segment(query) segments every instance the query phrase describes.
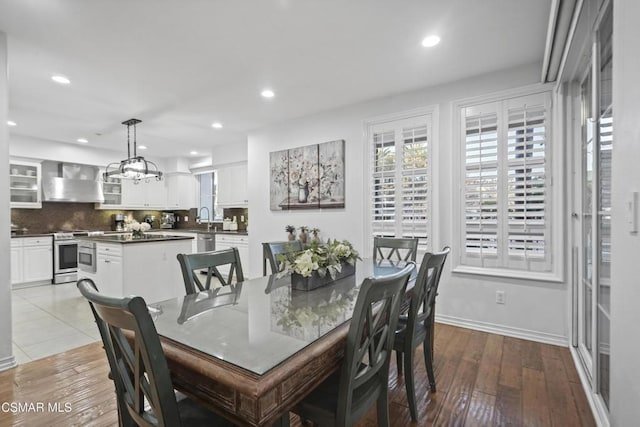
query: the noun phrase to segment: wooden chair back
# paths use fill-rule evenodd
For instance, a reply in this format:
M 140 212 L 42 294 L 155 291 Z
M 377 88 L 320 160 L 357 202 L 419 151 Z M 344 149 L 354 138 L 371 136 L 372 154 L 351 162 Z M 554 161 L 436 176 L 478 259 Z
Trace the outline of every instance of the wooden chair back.
M 384 259 L 394 261 L 416 261 L 419 238 L 392 238 L 375 236 L 374 241 L 373 260 Z
M 233 283 L 233 278 L 235 273 L 236 282 L 240 282 L 244 281 L 244 277 L 239 253 L 237 248 L 233 247 L 228 249 L 217 251 L 189 254 L 178 254 L 177 258 L 180 264 L 187 295 L 211 289 L 212 278 L 216 277 L 223 286 Z M 219 267 L 229 265 L 229 271 L 226 277 L 219 271 Z M 199 273 L 206 273 L 205 283 L 203 283 Z
M 88 300 L 100 332 L 116 389 L 120 426 L 181 426 L 181 421 L 170 375 L 158 335 L 144 300 L 140 297 L 113 298 L 99 294 L 92 279 L 81 279 L 77 286 L 84 297 Z M 125 337 L 124 331 L 130 331 L 133 337 L 131 341 Z
M 282 269 L 277 258 L 278 255 L 282 254 L 300 252 L 304 249 L 302 244 L 298 239 L 293 241 L 267 242 L 263 243 L 263 275 L 267 276 L 267 264 L 269 265 L 271 273 L 269 274 L 274 274 L 281 271 Z

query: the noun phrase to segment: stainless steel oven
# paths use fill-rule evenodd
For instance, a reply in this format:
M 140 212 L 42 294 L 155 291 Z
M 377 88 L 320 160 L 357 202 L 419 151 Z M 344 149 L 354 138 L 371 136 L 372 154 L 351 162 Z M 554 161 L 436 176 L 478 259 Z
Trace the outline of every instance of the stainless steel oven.
M 54 259 L 54 284 L 73 282 L 77 280 L 77 264 L 78 242 L 74 237 L 73 233 L 65 232 L 53 233 Z
M 81 272 L 90 273 L 96 273 L 97 269 L 97 262 L 96 243 L 91 241 L 81 240 L 78 245 L 78 268 Z

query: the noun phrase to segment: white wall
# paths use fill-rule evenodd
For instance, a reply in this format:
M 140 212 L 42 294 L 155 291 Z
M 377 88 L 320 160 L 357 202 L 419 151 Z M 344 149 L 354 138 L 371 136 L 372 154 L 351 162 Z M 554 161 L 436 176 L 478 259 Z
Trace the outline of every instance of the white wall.
M 640 86 L 637 81 L 640 74 L 640 58 L 638 54 L 640 3 L 636 0 L 614 0 L 613 71 L 614 143 L 612 166 L 613 175 L 612 192 L 612 268 L 611 319 L 611 424 L 617 426 L 637 425 L 640 418 L 640 375 L 638 368 L 640 357 L 640 334 L 637 329 L 640 322 L 640 281 L 638 277 L 638 263 L 640 259 L 640 234 L 630 234 L 626 221 L 627 203 L 632 191 L 640 191 Z
M 8 118 L 8 91 L 7 62 L 7 39 L 5 33 L 0 32 L 0 249 L 0 294 L 0 371 L 7 369 L 15 365 L 15 360 L 12 354 L 12 314 L 10 272 L 10 230 L 9 185 L 9 139 L 7 122 Z
M 261 242 L 286 239 L 285 225 L 306 225 L 320 228 L 324 237 L 348 239 L 360 250 L 368 246 L 364 223 L 365 219 L 366 185 L 364 167 L 365 142 L 363 135 L 363 120 L 378 116 L 434 105 L 439 107 L 439 141 L 435 151 L 438 175 L 433 177 L 436 188 L 434 205 L 437 228 L 434 232 L 434 247 L 454 244 L 451 217 L 451 186 L 452 144 L 451 101 L 539 82 L 541 65 L 531 64 L 449 84 L 375 100 L 294 120 L 251 132 L 248 138 L 249 209 L 251 216 L 250 241 L 250 276 L 261 275 Z M 565 343 L 568 332 L 566 312 L 567 294 L 566 284 L 552 284 L 510 279 L 483 278 L 466 275 L 453 275 L 449 271 L 442 279 L 437 315 L 442 320 L 459 324 L 472 324 L 476 327 L 547 341 Z M 268 171 L 269 152 L 328 141 L 343 138 L 346 142 L 346 208 L 337 210 L 277 212 L 269 210 Z M 507 304 L 495 305 L 495 290 L 505 290 Z
M 235 163 L 246 162 L 248 158 L 247 147 L 246 141 L 242 142 L 213 146 L 212 151 L 212 169 L 217 167 Z

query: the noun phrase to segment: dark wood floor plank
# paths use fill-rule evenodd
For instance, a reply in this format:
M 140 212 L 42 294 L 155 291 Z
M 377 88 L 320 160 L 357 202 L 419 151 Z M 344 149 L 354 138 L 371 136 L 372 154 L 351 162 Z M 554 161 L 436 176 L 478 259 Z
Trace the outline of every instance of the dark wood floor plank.
M 490 334 L 487 339 L 482 358 L 480 363 L 478 375 L 475 387 L 477 391 L 495 396 L 497 393 L 498 380 L 502 358 L 502 350 L 504 337 L 498 335 Z
M 521 340 L 509 337 L 505 337 L 503 344 L 502 361 L 500 367 L 499 384 L 506 387 L 521 390 L 522 388 L 522 365 Z
M 545 375 L 543 371 L 527 368 L 523 368 L 522 377 L 523 386 L 522 391 L 522 413 L 523 425 L 529 427 L 546 426 L 550 425 L 550 420 L 548 406 L 548 399 L 546 385 Z
M 540 344 L 532 341 L 526 341 L 522 340 L 521 344 L 522 366 L 528 368 L 540 371 L 544 370 L 543 369 L 541 346 Z
M 521 390 L 498 384 L 493 421 L 491 425 L 516 427 L 522 425 L 522 405 Z
M 591 409 L 587 400 L 585 396 L 584 390 L 581 384 L 574 382 L 569 383 L 571 389 L 573 398 L 576 408 L 580 422 L 580 427 L 595 427 L 596 424 L 592 414 Z
M 487 394 L 477 390 L 475 390 L 472 394 L 464 424 L 467 427 L 481 427 L 490 426 L 494 417 L 494 412 L 496 399 L 496 395 Z
M 557 358 L 543 356 L 544 371 L 546 380 L 547 392 L 549 400 L 549 409 L 552 425 L 557 426 L 568 426 L 579 425 L 579 418 L 573 396 L 563 362 L 560 357 L 557 351 L 550 355 L 557 355 Z
M 483 426 L 504 425 L 545 425 L 544 413 L 548 414 L 548 425 L 567 425 L 594 426 L 595 422 L 578 378 L 568 349 L 510 338 L 446 325 L 436 324 L 435 344 L 436 393 L 429 393 L 421 346 L 417 348 L 414 370 L 418 408 L 418 423 L 411 423 L 403 378 L 397 378 L 395 360 L 391 363 L 389 383 L 390 404 L 389 409 L 391 425 L 395 427 L 449 425 Z M 104 351 L 98 342 L 68 352 L 32 362 L 0 373 L 0 402 L 67 402 L 73 406 L 70 413 L 20 413 L 0 412 L 0 427 L 77 426 L 107 427 L 117 425 L 117 411 L 113 383 L 107 378 L 108 368 Z M 377 419 L 374 407 L 356 427 L 376 426 Z M 291 416 L 291 427 L 303 427 L 298 417 Z M 517 364 L 521 367 L 519 375 L 514 372 Z M 516 385 L 520 377 L 520 389 L 506 384 Z

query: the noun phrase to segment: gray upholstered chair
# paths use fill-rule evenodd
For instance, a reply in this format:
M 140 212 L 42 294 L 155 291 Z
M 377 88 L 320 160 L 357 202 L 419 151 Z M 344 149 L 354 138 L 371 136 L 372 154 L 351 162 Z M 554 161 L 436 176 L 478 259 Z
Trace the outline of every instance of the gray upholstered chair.
M 441 252 L 433 253 L 426 253 L 423 258 L 411 296 L 408 312 L 400 316 L 393 347 L 396 352 L 398 375 L 402 375 L 404 365 L 405 386 L 412 420 L 417 421 L 417 415 L 413 369 L 413 362 L 415 350 L 422 343 L 426 369 L 429 380 L 431 391 L 436 392 L 433 359 L 435 301 L 441 275 L 447 256 L 451 249 L 446 246 Z
M 178 254 L 177 258 L 180 264 L 187 294 L 191 294 L 211 289 L 212 278 L 216 276 L 222 286 L 234 283 L 233 278 L 235 273 L 236 282 L 240 282 L 244 281 L 244 277 L 240 257 L 236 247 L 223 250 L 190 254 Z M 226 279 L 219 269 L 222 266 L 228 266 L 229 270 Z M 203 285 L 199 272 L 206 273 L 206 280 Z
M 393 238 L 374 236 L 374 242 L 373 259 L 387 259 L 393 261 L 416 261 L 418 244 L 418 238 Z
M 233 425 L 207 409 L 198 405 L 193 401 L 185 397 L 177 399 L 173 387 L 167 363 L 161 345 L 160 340 L 144 300 L 140 297 L 114 298 L 100 295 L 93 281 L 89 279 L 81 279 L 77 285 L 82 294 L 88 301 L 93 313 L 103 341 L 116 391 L 119 421 L 119 426 L 190 426 Z M 129 339 L 125 337 L 124 330 L 131 333 Z
M 352 426 L 376 403 L 379 426 L 389 426 L 388 405 L 388 374 L 395 329 L 398 320 L 400 304 L 410 275 L 416 266 L 410 262 L 405 268 L 395 274 L 378 278 L 366 278 L 360 288 L 348 334 L 343 365 L 340 370 L 332 375 L 315 389 L 292 410 L 304 420 L 310 420 L 321 426 Z
M 263 275 L 267 276 L 267 264 L 269 265 L 271 273 L 269 274 L 274 274 L 281 271 L 277 257 L 279 254 L 283 254 L 295 252 L 300 252 L 304 249 L 302 244 L 298 239 L 293 241 L 267 242 L 262 244 L 263 246 Z

